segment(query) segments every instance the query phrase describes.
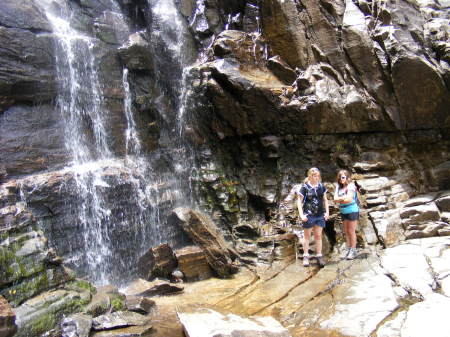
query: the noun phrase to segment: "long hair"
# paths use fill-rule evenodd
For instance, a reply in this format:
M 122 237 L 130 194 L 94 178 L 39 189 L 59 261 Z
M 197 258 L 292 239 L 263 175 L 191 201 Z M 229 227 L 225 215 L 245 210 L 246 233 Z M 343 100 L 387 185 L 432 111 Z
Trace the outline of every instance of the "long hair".
M 319 169 L 315 167 L 311 168 L 307 171 L 307 176 L 304 180 L 304 183 L 306 183 L 310 182 L 310 178 L 311 178 L 313 174 L 317 172 L 319 174 L 319 178 L 318 181 L 321 182 L 321 174 Z
M 352 179 L 351 179 L 349 171 L 348 171 L 344 169 L 338 171 L 336 179 L 338 184 L 339 188 L 342 188 L 349 185 L 351 183 Z M 340 178 L 343 175 L 347 176 L 346 177 L 346 183 L 344 184 L 342 184 Z

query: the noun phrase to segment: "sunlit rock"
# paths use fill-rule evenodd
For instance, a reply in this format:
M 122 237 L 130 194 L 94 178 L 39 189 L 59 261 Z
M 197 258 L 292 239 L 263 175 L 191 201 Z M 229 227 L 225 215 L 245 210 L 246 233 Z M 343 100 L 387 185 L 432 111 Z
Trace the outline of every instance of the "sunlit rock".
M 426 298 L 428 296 L 436 289 L 436 283 L 429 271 L 429 265 L 424 254 L 424 246 L 426 247 L 427 242 L 433 243 L 432 238 L 422 240 L 432 240 L 430 241 L 420 241 L 412 240 L 397 246 L 386 249 L 383 253 L 381 259 L 381 264 L 385 270 L 395 278 L 403 288 L 411 290 L 413 296 Z
M 377 325 L 396 310 L 399 304 L 392 288 L 392 282 L 390 278 L 383 274 L 382 270 L 377 264 L 376 260 L 371 257 L 367 262 L 363 261 L 360 266 L 350 269 L 350 273 L 347 280 L 333 290 L 332 308 L 326 310 L 325 315 L 315 314 L 321 319 L 319 324 L 322 329 L 336 330 L 346 336 L 367 336 L 376 329 Z
M 448 329 L 446 323 L 447 316 L 446 311 L 450 304 L 450 299 L 447 297 L 437 293 L 434 293 L 421 302 L 413 304 L 409 309 L 401 330 L 403 336 L 419 337 L 430 333 L 437 337 L 442 337 L 447 336 Z M 427 317 L 427 325 L 419 321 L 424 317 Z
M 188 282 L 193 281 L 197 281 L 207 279 L 211 277 L 213 273 L 212 269 L 208 263 L 204 252 L 201 248 L 194 246 L 188 246 L 175 251 L 175 255 L 177 259 L 178 263 L 178 269 L 183 273 L 184 277 Z
M 245 318 L 232 314 L 222 314 L 211 309 L 203 309 L 199 308 L 194 310 L 182 311 L 177 314 L 188 337 L 210 337 L 215 336 L 232 337 L 256 336 L 278 337 L 287 337 L 291 336 L 287 330 L 281 324 L 271 317 L 255 317 Z

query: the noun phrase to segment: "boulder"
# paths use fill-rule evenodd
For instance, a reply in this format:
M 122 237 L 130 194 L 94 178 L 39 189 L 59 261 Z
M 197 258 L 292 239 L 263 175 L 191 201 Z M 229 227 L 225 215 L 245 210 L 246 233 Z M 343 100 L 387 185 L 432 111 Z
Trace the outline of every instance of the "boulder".
M 90 302 L 87 306 L 85 310 L 85 312 L 93 316 L 94 317 L 96 317 L 109 311 L 111 307 L 111 300 L 107 293 L 100 292 L 95 294 L 94 295 Z
M 204 251 L 207 261 L 213 270 L 221 277 L 228 277 L 237 271 L 237 267 L 233 264 L 233 260 L 237 257 L 237 253 L 232 250 L 226 242 L 211 219 L 204 214 L 194 210 L 186 208 L 175 208 L 172 214 L 171 219 L 174 223 L 178 223 L 195 243 Z
M 156 247 L 151 248 L 139 259 L 138 264 L 139 275 L 143 278 L 147 280 L 151 280 L 152 278 L 159 277 L 169 278 L 171 274 L 177 266 L 177 260 L 172 249 L 169 245 L 165 243 L 160 245 Z
M 131 295 L 126 297 L 126 307 L 128 311 L 130 311 L 137 312 L 142 314 L 146 314 L 150 313 L 150 312 L 155 305 L 154 301 L 146 297 L 140 296 L 135 296 Z
M 106 330 L 124 327 L 131 326 L 141 326 L 146 324 L 149 320 L 145 316 L 135 312 L 122 311 L 118 311 L 113 313 L 102 315 L 97 317 L 92 320 L 92 326 L 94 330 Z
M 90 300 L 78 292 L 59 289 L 54 291 L 45 292 L 28 300 L 18 307 L 14 309 L 17 318 L 16 322 L 18 327 L 18 331 L 15 336 L 19 337 L 38 336 L 56 327 L 64 314 L 68 315 L 82 310 L 84 305 Z
M 196 281 L 204 280 L 209 278 L 212 276 L 213 272 L 210 266 L 207 261 L 204 251 L 200 248 L 196 246 L 188 246 L 175 251 L 175 255 L 177 259 L 178 263 L 178 268 L 183 274 L 185 280 L 189 282 Z
M 92 317 L 88 315 L 78 313 L 64 318 L 61 323 L 61 329 L 62 337 L 89 337 L 92 325 Z
M 0 336 L 5 337 L 12 337 L 15 333 L 17 331 L 17 327 L 15 323 L 16 316 L 15 315 L 8 303 L 1 295 L 0 297 Z

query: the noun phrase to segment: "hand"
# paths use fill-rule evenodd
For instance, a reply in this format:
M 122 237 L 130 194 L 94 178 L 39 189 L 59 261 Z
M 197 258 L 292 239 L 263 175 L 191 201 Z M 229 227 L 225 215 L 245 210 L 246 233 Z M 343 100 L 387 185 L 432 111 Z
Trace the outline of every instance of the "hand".
M 302 215 L 301 218 L 302 222 L 307 222 L 308 220 L 307 216 L 306 215 Z
M 324 219 L 327 220 L 329 219 L 329 214 L 327 211 L 324 215 Z

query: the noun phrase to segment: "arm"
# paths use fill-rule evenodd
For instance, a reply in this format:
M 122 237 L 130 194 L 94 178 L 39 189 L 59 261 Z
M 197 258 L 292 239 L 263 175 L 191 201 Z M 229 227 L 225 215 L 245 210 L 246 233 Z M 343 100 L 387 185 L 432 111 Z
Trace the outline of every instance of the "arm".
M 327 197 L 327 193 L 324 194 L 323 203 L 324 201 L 325 215 L 324 213 L 325 220 L 328 220 L 329 216 L 329 203 Z
M 304 215 L 303 210 L 303 195 L 299 193 L 297 197 L 297 206 L 299 214 L 300 219 L 304 222 L 308 221 L 307 220 L 307 217 Z
M 347 188 L 347 192 L 345 196 L 341 197 L 341 201 L 340 202 L 344 204 L 349 203 L 351 203 L 354 199 L 354 193 L 356 192 L 356 188 L 355 188 L 354 184 L 350 184 Z
M 335 202 L 339 203 L 341 202 L 341 198 L 338 195 L 339 185 L 337 184 L 335 184 L 335 189 L 333 198 Z

